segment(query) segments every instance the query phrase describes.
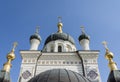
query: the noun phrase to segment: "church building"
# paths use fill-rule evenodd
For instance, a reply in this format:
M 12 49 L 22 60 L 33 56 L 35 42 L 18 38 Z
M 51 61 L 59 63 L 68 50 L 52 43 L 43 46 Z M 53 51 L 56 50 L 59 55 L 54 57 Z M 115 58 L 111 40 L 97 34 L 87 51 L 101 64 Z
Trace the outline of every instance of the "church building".
M 20 53 L 22 60 L 20 71 L 18 79 L 18 82 L 101 82 L 100 72 L 99 71 L 98 65 L 98 61 L 99 50 L 91 50 L 89 46 L 90 40 L 89 36 L 88 36 L 84 30 L 84 27 L 81 27 L 81 35 L 78 36 L 78 40 L 82 48 L 82 50 L 77 50 L 76 45 L 75 47 L 75 42 L 72 36 L 69 35 L 71 34 L 66 33 L 61 29 L 63 29 L 63 25 L 61 21 L 62 20 L 59 20 L 57 25 L 58 29 L 55 33 L 50 34 L 46 39 L 42 50 L 38 50 L 39 45 L 40 47 L 41 40 L 41 36 L 39 35 L 39 31 L 37 28 L 36 31 L 33 35 L 30 36 L 30 45 L 31 45 L 29 50 L 21 50 Z M 112 59 L 113 57 L 113 53 L 110 52 L 105 43 L 104 43 L 106 51 L 105 57 L 107 58 L 109 62 L 109 66 L 111 69 L 110 76 L 109 74 L 108 82 L 120 82 L 120 72 L 117 68 L 116 64 L 115 63 Z M 8 54 L 7 59 L 8 57 L 8 60 L 6 64 L 4 64 L 4 68 L 0 71 L 0 82 L 10 82 L 9 72 L 10 72 L 10 64 L 11 62 L 14 58 L 14 47 L 12 51 L 10 52 L 13 54 Z
M 63 32 L 63 25 L 61 21 L 59 21 L 57 25 L 58 29 L 56 32 L 51 34 L 47 37 L 42 50 L 38 50 L 38 47 L 41 41 L 41 38 L 39 34 L 38 35 L 38 30 L 36 30 L 35 34 L 31 35 L 30 38 L 30 43 L 31 45 L 30 50 L 24 50 L 20 51 L 20 53 L 22 57 L 22 61 L 20 73 L 19 77 L 19 81 L 22 82 L 27 82 L 25 81 L 34 82 L 38 79 L 41 80 L 38 82 L 58 82 L 56 81 L 63 82 L 69 82 L 69 80 L 72 82 L 75 80 L 79 82 L 79 80 L 82 82 L 88 82 L 89 80 L 93 82 L 101 82 L 100 74 L 99 72 L 97 59 L 98 59 L 99 50 L 90 50 L 89 45 L 90 40 L 89 36 L 85 33 L 83 28 L 82 26 L 82 31 L 81 35 L 78 36 L 78 40 L 81 46 L 82 46 L 82 50 L 77 50 L 76 45 L 75 47 L 75 42 L 72 36 L 71 36 L 67 33 Z M 44 79 L 40 79 L 43 77 Z M 54 80 L 52 79 L 57 78 Z M 47 81 L 48 79 L 50 81 Z M 42 76 L 41 74 L 42 72 Z M 47 80 L 45 81 L 43 80 Z M 68 78 L 65 78 L 66 77 Z

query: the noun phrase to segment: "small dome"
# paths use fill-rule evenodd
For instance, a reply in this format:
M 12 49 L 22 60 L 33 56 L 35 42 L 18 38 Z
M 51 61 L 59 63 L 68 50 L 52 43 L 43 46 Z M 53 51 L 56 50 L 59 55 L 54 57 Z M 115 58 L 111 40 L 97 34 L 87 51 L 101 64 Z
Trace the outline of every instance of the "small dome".
M 107 82 L 120 82 L 120 70 L 114 70 L 110 72 Z
M 85 34 L 81 34 L 83 35 L 80 35 L 78 39 L 79 39 L 80 42 L 82 39 L 88 39 L 89 41 L 89 37 Z
M 43 72 L 29 80 L 28 82 L 90 82 L 88 79 L 81 75 L 75 72 L 69 70 L 63 69 L 53 69 L 51 70 L 50 70 Z
M 39 34 L 37 33 L 34 34 L 30 36 L 30 40 L 33 39 L 39 39 L 37 40 L 41 41 L 41 38 Z
M 63 33 L 53 33 L 55 34 L 51 34 L 50 37 L 49 35 L 45 42 L 45 45 L 51 41 L 60 40 L 58 39 L 68 41 L 72 43 L 73 44 L 75 44 L 74 40 L 69 34 Z

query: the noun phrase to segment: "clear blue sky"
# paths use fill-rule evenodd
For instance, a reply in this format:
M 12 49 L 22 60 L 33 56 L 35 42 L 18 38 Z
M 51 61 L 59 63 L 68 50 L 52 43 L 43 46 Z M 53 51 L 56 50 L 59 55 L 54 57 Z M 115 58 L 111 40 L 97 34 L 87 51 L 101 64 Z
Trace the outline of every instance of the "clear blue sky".
M 40 44 L 39 50 L 43 49 L 44 42 L 48 35 L 57 31 L 57 24 L 58 20 L 57 18 L 58 16 L 62 16 L 63 27 L 63 31 L 70 34 L 75 40 L 77 49 L 81 51 L 81 46 L 79 45 L 78 38 L 81 33 L 80 28 L 80 26 L 85 26 L 85 30 L 88 35 L 90 35 L 90 46 L 91 50 L 100 50 L 98 61 L 100 71 L 102 82 L 106 82 L 109 73 L 109 69 L 107 65 L 108 63 L 106 59 L 104 58 L 105 50 L 101 42 L 105 40 L 108 42 L 108 46 L 109 48 L 114 54 L 115 55 L 114 59 L 118 66 L 119 69 L 120 67 L 120 45 L 120 15 L 120 0 L 69 0 L 0 0 L 0 38 L 1 36 L 0 43 L 0 69 L 2 69 L 3 65 L 6 61 L 6 57 L 7 53 L 11 50 L 13 41 L 17 41 L 19 45 L 18 46 L 15 53 L 16 53 L 16 58 L 12 63 L 11 76 L 12 82 L 17 82 L 21 64 L 21 57 L 19 53 L 19 50 L 29 50 L 30 46 L 29 42 L 29 38 L 35 31 L 36 26 L 40 25 L 40 35 L 42 39 L 41 46 Z

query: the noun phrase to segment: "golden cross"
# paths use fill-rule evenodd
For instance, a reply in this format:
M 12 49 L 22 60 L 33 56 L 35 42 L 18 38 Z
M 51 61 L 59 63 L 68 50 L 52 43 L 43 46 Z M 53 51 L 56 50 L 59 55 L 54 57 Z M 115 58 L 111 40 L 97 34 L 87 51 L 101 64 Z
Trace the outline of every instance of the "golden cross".
M 40 26 L 36 26 L 36 33 L 39 33 Z
M 14 51 L 16 47 L 18 44 L 19 43 L 15 42 L 13 44 L 13 49 L 12 50 Z
M 107 51 L 108 50 L 109 50 L 107 46 L 107 42 L 105 41 L 102 42 L 102 43 Z
M 62 17 L 60 16 L 58 16 L 58 22 L 61 23 L 62 21 Z
M 81 28 L 83 35 L 85 33 L 84 28 L 84 26 L 79 27 Z

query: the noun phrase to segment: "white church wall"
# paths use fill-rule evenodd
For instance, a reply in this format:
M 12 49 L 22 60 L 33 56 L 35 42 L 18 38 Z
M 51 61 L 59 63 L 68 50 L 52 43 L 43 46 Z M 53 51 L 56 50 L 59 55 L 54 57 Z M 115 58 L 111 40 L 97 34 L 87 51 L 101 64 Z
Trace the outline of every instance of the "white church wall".
M 97 62 L 99 51 L 89 50 L 85 51 L 87 50 L 82 50 L 84 51 L 80 51 L 78 52 L 79 54 L 82 58 L 85 71 L 85 76 L 91 80 L 93 82 L 101 82 L 101 80 L 98 66 L 98 62 Z

